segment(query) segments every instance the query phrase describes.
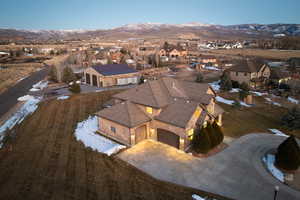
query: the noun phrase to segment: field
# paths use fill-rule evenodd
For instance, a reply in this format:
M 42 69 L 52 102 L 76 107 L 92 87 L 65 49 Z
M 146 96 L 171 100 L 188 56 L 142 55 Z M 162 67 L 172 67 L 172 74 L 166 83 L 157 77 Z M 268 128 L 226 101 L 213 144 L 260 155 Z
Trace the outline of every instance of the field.
M 282 51 L 278 50 L 272 50 L 254 49 L 230 49 L 226 50 L 209 50 L 209 52 L 217 55 L 220 54 L 220 55 L 239 56 L 248 56 L 253 57 L 251 56 L 264 58 L 271 59 L 287 59 L 291 57 L 300 57 L 300 50 L 296 51 L 292 51 L 286 50 Z
M 26 63 L 21 64 L 2 64 L 7 68 L 1 69 L 0 70 L 0 93 L 4 92 L 6 90 L 10 87 L 17 83 L 20 80 L 28 76 L 32 73 L 36 71 L 37 69 L 42 67 L 43 65 L 40 63 Z M 1 63 L 0 66 L 1 68 Z
M 281 117 L 287 112 L 287 108 L 279 107 L 274 105 L 266 104 L 263 97 L 254 97 L 254 102 L 255 106 L 249 108 L 243 107 L 240 109 L 233 108 L 232 106 L 221 103 L 218 104 L 225 110 L 225 114 L 223 116 L 223 127 L 224 135 L 236 138 L 250 133 L 267 133 L 270 128 L 274 129 L 278 129 L 282 131 L 287 134 L 294 134 L 300 138 L 300 132 L 295 131 L 293 132 L 287 130 L 280 126 L 281 121 Z M 222 96 L 228 99 L 233 99 L 238 98 L 231 94 L 224 94 L 223 92 Z
M 76 199 L 81 200 L 88 199 L 92 200 L 99 199 L 160 199 L 164 200 L 171 199 L 191 199 L 191 194 L 200 192 L 191 189 L 159 181 L 141 172 L 115 157 L 109 157 L 103 154 L 95 152 L 90 149 L 84 147 L 82 143 L 76 141 L 73 135 L 77 122 L 84 120 L 90 115 L 99 110 L 104 102 L 107 101 L 114 92 L 84 94 L 86 95 L 76 95 L 66 100 L 61 101 L 57 100 L 46 101 L 41 104 L 36 112 L 25 120 L 20 126 L 15 128 L 17 138 L 12 141 L 12 149 L 10 152 L 8 146 L 0 152 L 0 199 L 10 200 L 45 199 Z

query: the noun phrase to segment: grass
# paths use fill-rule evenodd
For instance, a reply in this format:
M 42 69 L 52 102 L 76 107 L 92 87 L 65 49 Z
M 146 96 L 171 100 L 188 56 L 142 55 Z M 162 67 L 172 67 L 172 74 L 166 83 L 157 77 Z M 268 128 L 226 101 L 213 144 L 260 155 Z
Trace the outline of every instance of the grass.
M 281 130 L 285 133 L 290 134 L 294 134 L 299 137 L 300 137 L 299 131 L 292 132 L 287 130 L 281 126 L 281 116 L 287 112 L 287 108 L 279 107 L 274 105 L 266 104 L 264 98 L 254 96 L 254 102 L 255 106 L 249 108 L 243 107 L 240 109 L 233 108 L 232 106 L 221 103 L 217 103 L 225 110 L 225 114 L 223 116 L 223 127 L 224 135 L 236 138 L 251 133 L 265 133 L 269 132 L 268 129 L 273 128 Z M 237 94 L 232 94 L 224 93 L 220 95 L 229 99 L 235 99 Z
M 78 122 L 84 120 L 90 115 L 101 109 L 103 103 L 108 100 L 116 91 L 108 91 L 109 92 L 73 95 L 68 100 L 52 100 L 41 103 L 37 111 L 25 120 L 22 124 L 15 128 L 17 138 L 12 144 L 12 152 L 4 148 L 0 153 L 0 199 L 12 199 L 16 200 L 33 199 L 77 199 L 83 200 L 87 199 L 91 200 L 102 199 L 121 199 L 125 200 L 140 199 L 160 199 L 164 200 L 173 199 L 191 199 L 192 193 L 203 194 L 207 193 L 176 185 L 169 183 L 159 181 L 140 171 L 115 157 L 109 157 L 103 154 L 95 152 L 88 148 L 85 148 L 81 142 L 76 141 L 74 134 L 74 130 Z

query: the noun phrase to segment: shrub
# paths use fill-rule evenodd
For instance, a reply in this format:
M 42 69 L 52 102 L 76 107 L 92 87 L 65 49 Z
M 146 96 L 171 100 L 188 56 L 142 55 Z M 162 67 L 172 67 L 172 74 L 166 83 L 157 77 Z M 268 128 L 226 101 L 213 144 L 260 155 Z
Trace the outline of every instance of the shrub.
M 282 169 L 287 170 L 296 170 L 299 168 L 300 164 L 300 149 L 293 135 L 290 136 L 290 137 L 286 139 L 283 143 L 280 144 L 277 150 L 277 152 L 275 156 L 275 165 Z
M 55 66 L 51 66 L 51 68 L 49 72 L 49 80 L 53 81 L 54 82 L 58 82 L 57 74 L 57 70 Z
M 232 81 L 232 88 L 239 88 L 240 86 L 239 82 L 237 81 L 232 80 L 231 83 Z
M 198 73 L 195 81 L 198 83 L 202 83 L 203 81 L 203 75 L 200 73 Z
M 71 84 L 71 85 L 69 89 L 72 93 L 80 93 L 81 91 L 81 89 L 80 84 L 76 83 L 75 83 Z
M 233 101 L 235 102 L 231 105 L 235 108 L 240 109 L 241 107 L 241 105 L 239 101 L 235 100 Z
M 288 113 L 283 116 L 281 120 L 282 125 L 291 130 L 295 130 L 300 129 L 300 108 L 298 106 L 292 107 L 294 108 L 289 109 Z
M 220 85 L 220 89 L 226 91 L 228 91 L 232 89 L 232 83 L 230 77 L 227 73 L 224 73 L 221 77 Z
M 139 82 L 139 84 L 143 84 L 145 82 L 145 78 L 142 76 L 141 75 Z
M 220 127 L 215 120 L 212 124 L 212 128 L 215 141 L 216 144 L 218 145 L 222 143 L 224 139 L 224 136 L 222 131 Z
M 193 136 L 192 142 L 192 146 L 193 150 L 197 153 L 207 153 L 211 148 L 211 143 L 210 139 L 209 134 L 206 128 L 197 128 L 195 131 L 194 138 Z
M 246 92 L 250 91 L 249 85 L 247 83 L 243 82 L 240 86 L 240 89 L 244 91 L 248 91 Z

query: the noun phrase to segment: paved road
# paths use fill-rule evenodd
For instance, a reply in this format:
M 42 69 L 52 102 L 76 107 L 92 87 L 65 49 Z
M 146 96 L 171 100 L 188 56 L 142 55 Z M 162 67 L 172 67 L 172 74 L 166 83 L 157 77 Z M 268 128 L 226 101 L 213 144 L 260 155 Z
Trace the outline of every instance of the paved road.
M 145 172 L 159 179 L 194 188 L 221 195 L 229 198 L 241 200 L 264 200 L 273 199 L 275 185 L 281 186 L 277 200 L 293 200 L 300 199 L 300 192 L 293 189 L 283 184 L 273 177 L 265 168 L 261 160 L 263 156 L 268 151 L 277 147 L 286 137 L 277 136 L 269 134 L 251 134 L 242 137 L 232 142 L 229 147 L 214 156 L 204 159 L 200 159 L 184 153 L 170 146 L 149 140 L 144 141 L 125 151 L 117 156 Z
M 48 67 L 44 67 L 43 69 L 34 73 L 30 76 L 19 82 L 14 86 L 5 91 L 4 93 L 0 94 L 0 118 L 13 107 L 17 104 L 18 100 L 17 102 L 18 97 L 23 96 L 27 94 L 32 85 L 44 79 L 48 73 L 49 69 Z

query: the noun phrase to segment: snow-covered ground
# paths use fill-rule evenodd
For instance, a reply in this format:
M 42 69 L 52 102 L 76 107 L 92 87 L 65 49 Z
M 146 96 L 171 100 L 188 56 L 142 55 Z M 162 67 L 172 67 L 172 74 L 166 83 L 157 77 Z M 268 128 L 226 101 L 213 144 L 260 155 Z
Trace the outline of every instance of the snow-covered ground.
M 16 100 L 21 101 L 27 101 L 35 98 L 35 97 L 30 95 L 27 95 L 20 97 Z
M 288 97 L 288 101 L 292 102 L 290 103 L 298 104 L 299 102 L 300 101 L 291 97 Z
M 61 96 L 57 97 L 57 100 L 64 100 L 69 98 L 69 96 Z
M 39 83 L 34 84 L 30 90 L 32 92 L 38 91 L 43 89 L 47 87 L 48 85 L 48 81 L 42 81 L 38 82 Z
M 282 132 L 277 129 L 269 129 L 269 131 L 270 131 L 274 134 L 280 136 L 288 137 L 288 135 Z
M 233 100 L 229 100 L 219 96 L 217 96 L 216 99 L 216 101 L 226 104 L 231 105 L 235 104 L 234 103 L 234 101 Z M 251 107 L 251 105 L 245 103 L 241 101 L 240 100 L 240 104 L 243 106 L 247 107 Z
M 277 179 L 282 182 L 284 182 L 284 174 L 274 166 L 275 160 L 275 156 L 271 154 L 267 154 L 264 158 L 263 156 L 263 161 L 266 165 L 267 168 L 272 175 Z
M 88 119 L 78 123 L 75 132 L 75 136 L 78 141 L 82 141 L 85 146 L 88 147 L 92 148 L 92 149 L 105 154 L 110 155 L 117 152 L 126 147 L 123 145 L 121 145 L 110 140 L 98 134 L 95 133 L 98 129 L 98 121 L 96 116 L 92 117 L 91 115 Z
M 213 90 L 216 92 L 220 91 L 220 84 L 219 86 L 220 81 L 216 81 L 208 84 L 213 88 Z
M 196 194 L 193 194 L 192 197 L 194 200 L 205 200 L 205 199 Z
M 253 91 L 249 91 L 252 93 L 256 95 L 257 96 L 261 96 L 268 95 L 268 93 L 264 93 Z
M 273 101 L 271 98 L 267 97 L 265 97 L 265 101 L 266 99 L 268 103 L 281 107 L 281 104 Z
M 216 67 L 210 66 L 205 66 L 204 69 L 210 70 L 219 71 L 220 69 Z
M 233 88 L 228 92 L 232 93 L 236 93 L 242 90 L 238 88 Z
M 0 128 L 0 148 L 2 147 L 2 143 L 1 142 L 3 138 L 3 135 L 6 129 L 11 129 L 17 124 L 21 123 L 25 118 L 27 116 L 33 113 L 38 107 L 38 103 L 39 103 L 41 99 L 39 98 L 33 97 L 35 98 L 29 98 L 24 105 L 5 122 Z

